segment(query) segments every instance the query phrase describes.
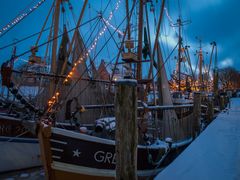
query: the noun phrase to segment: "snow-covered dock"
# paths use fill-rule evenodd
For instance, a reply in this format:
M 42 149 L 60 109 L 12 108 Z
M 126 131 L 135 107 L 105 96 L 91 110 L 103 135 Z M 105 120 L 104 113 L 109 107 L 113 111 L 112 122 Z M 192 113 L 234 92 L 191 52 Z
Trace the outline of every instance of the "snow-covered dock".
M 229 109 L 225 110 L 225 112 L 220 113 L 217 117 L 186 150 L 173 162 L 167 167 L 158 175 L 155 178 L 155 180 L 222 180 L 240 180 L 240 98 L 235 98 L 231 100 Z

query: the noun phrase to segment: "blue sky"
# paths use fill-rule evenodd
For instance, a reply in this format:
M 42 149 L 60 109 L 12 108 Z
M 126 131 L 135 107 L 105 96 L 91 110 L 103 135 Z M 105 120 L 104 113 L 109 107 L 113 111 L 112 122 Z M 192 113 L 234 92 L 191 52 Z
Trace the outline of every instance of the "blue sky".
M 236 19 L 240 16 L 239 9 L 240 1 L 232 0 L 224 1 L 226 0 L 200 0 L 202 1 L 194 0 L 186 0 L 183 4 L 184 6 L 183 11 L 188 13 L 185 18 L 191 18 L 192 24 L 187 27 L 186 32 L 190 42 L 194 42 L 195 35 L 202 37 L 204 43 L 208 43 L 212 41 L 216 41 L 218 46 L 219 63 L 219 67 L 232 66 L 240 70 L 240 62 L 238 58 L 240 57 L 240 53 L 238 50 L 240 39 L 239 33 L 240 31 L 240 21 Z
M 240 1 L 232 0 L 180 0 L 180 10 L 179 12 L 178 0 L 168 0 L 166 5 L 169 15 L 173 21 L 176 21 L 181 11 L 182 20 L 191 20 L 191 24 L 184 26 L 183 33 L 184 42 L 191 46 L 190 53 L 193 54 L 199 47 L 198 41 L 194 38 L 197 36 L 202 38 L 204 51 L 208 51 L 210 53 L 211 48 L 210 43 L 212 41 L 216 41 L 218 46 L 218 55 L 219 67 L 224 67 L 231 66 L 240 70 L 240 62 L 237 57 L 240 57 L 240 52 L 238 49 L 240 42 L 240 38 L 239 34 L 240 30 L 240 21 L 237 19 L 240 14 L 238 8 L 240 5 Z M 48 12 L 48 10 L 51 6 L 53 0 L 47 0 L 39 8 L 6 34 L 2 37 L 0 37 L 0 47 L 12 42 L 15 39 L 20 39 L 26 36 L 40 31 L 42 25 Z M 17 1 L 15 0 L 1 0 L 0 29 L 4 26 L 32 1 L 26 0 Z M 162 29 L 162 44 L 165 44 L 163 48 L 165 57 L 167 56 L 177 41 L 177 38 L 173 28 L 169 27 L 169 22 L 165 15 L 165 20 Z M 90 16 L 94 17 L 99 10 L 106 6 L 106 0 L 89 0 L 91 11 L 88 11 L 85 15 L 83 20 L 88 20 Z M 35 37 L 18 45 L 17 54 L 19 54 L 27 50 L 34 44 L 36 37 Z M 75 19 L 77 19 L 84 0 L 70 0 L 74 8 Z M 114 16 L 112 23 L 114 25 L 118 24 L 121 20 L 121 16 L 124 12 L 124 5 L 122 2 L 118 11 L 118 15 Z M 11 51 L 12 47 L 0 51 L 1 62 L 7 60 L 11 55 Z M 167 64 L 168 70 L 170 73 L 175 67 L 176 61 L 172 57 Z M 110 46 L 106 51 L 99 56 L 99 58 L 108 59 L 112 56 L 108 52 L 112 50 Z M 160 0 L 154 2 L 157 15 L 160 8 Z M 113 1 L 104 15 L 107 19 L 110 8 L 114 7 L 115 1 Z M 80 31 L 86 36 L 90 26 L 86 26 Z M 47 33 L 45 33 L 39 43 L 45 42 L 47 38 Z M 196 57 L 192 54 L 192 63 L 196 62 Z M 72 21 L 67 25 L 70 27 L 75 27 Z M 27 54 L 21 58 L 26 60 L 30 54 Z M 44 48 L 40 48 L 39 55 L 44 52 Z M 208 63 L 209 56 L 206 55 L 205 62 Z M 71 18 L 70 11 L 66 18 Z M 38 2 L 38 0 L 34 0 L 33 2 Z M 59 21 L 62 22 L 63 18 Z M 50 23 L 46 26 L 49 27 Z M 177 51 L 173 54 L 176 55 Z
M 6 34 L 0 37 L 0 47 L 10 43 L 14 42 L 15 39 L 21 39 L 27 36 L 35 33 L 40 31 L 43 24 L 50 8 L 52 4 L 53 0 L 46 0 L 38 9 L 28 16 Z M 0 27 L 2 27 L 8 23 L 12 19 L 23 9 L 32 1 L 26 0 L 22 0 L 20 4 L 16 4 L 16 0 L 3 0 L 0 8 L 2 11 L 0 19 Z M 60 16 L 60 34 L 62 33 L 64 21 L 67 25 L 68 30 L 75 27 L 74 20 L 77 21 L 81 9 L 83 5 L 83 0 L 70 0 L 73 7 L 73 15 L 70 11 L 67 3 L 65 3 L 65 16 Z M 92 18 L 96 17 L 98 13 L 102 9 L 106 6 L 104 1 L 89 1 L 90 7 L 90 11 L 88 6 L 82 22 L 85 22 Z M 29 39 L 28 40 L 18 44 L 17 49 L 17 55 L 30 49 L 31 46 L 35 44 L 37 36 Z M 84 26 L 80 30 L 84 39 L 87 40 L 90 33 L 89 29 L 94 28 L 96 20 Z M 11 55 L 12 47 L 10 47 L 3 50 L 0 50 L 1 62 L 8 60 Z M 103 16 L 107 19 L 110 11 L 114 8 L 116 1 L 112 0 Z M 42 34 L 39 44 L 46 42 L 49 31 Z M 39 48 L 38 55 L 43 56 L 45 51 L 45 47 Z M 100 62 L 101 58 L 108 59 L 112 58 L 107 55 L 103 55 L 103 53 L 99 56 Z M 19 61 L 23 60 L 27 60 L 30 53 L 29 53 L 21 57 Z M 123 5 L 117 10 L 119 14 L 123 14 L 124 10 L 122 9 Z M 99 40 L 99 44 L 103 43 L 108 37 L 103 37 Z M 112 24 L 118 24 L 116 21 L 116 15 L 112 20 Z M 97 30 L 101 29 L 102 25 L 98 23 Z M 48 22 L 46 27 L 50 27 L 52 23 Z M 35 5 L 39 0 L 33 0 Z M 72 36 L 73 32 L 69 32 L 69 36 Z M 119 23 L 123 18 L 118 18 Z M 108 52 L 110 49 L 110 45 L 108 45 Z M 95 30 L 94 35 L 97 35 Z M 8 9 L 11 8 L 11 11 Z M 109 43 L 112 44 L 113 42 Z

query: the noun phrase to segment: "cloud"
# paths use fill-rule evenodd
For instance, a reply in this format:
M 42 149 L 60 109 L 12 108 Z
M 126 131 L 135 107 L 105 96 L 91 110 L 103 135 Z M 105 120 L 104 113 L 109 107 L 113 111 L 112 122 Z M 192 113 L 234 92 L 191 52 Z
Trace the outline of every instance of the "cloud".
M 168 44 L 168 47 L 169 45 L 172 49 L 173 48 L 177 45 L 178 41 L 178 38 L 177 40 L 176 36 L 171 35 L 167 36 L 161 35 L 162 40 L 163 44 L 166 44 L 164 45 Z
M 215 5 L 215 7 L 222 4 L 223 0 L 201 0 L 201 2 L 198 1 L 200 0 L 191 0 L 191 2 L 189 4 L 193 10 L 197 11 L 201 11 L 202 10 L 210 7 L 214 7 Z
M 231 58 L 227 58 L 223 60 L 219 63 L 219 67 L 222 68 L 233 66 L 234 62 Z
M 240 51 L 236 51 L 239 47 L 240 38 L 239 34 L 240 30 L 240 21 L 236 21 L 236 19 L 239 15 L 239 11 L 240 1 L 232 0 L 225 1 L 223 0 L 187 0 L 182 2 L 182 8 L 183 20 L 187 20 L 190 19 L 192 23 L 184 27 L 189 44 L 192 48 L 200 46 L 198 45 L 190 44 L 196 41 L 195 37 L 198 36 L 202 38 L 203 46 L 203 50 L 208 51 L 209 53 L 208 58 L 203 59 L 208 61 L 211 50 L 210 42 L 216 41 L 217 45 L 217 49 L 219 62 L 219 66 L 224 67 L 230 66 L 234 66 L 237 70 L 240 70 L 240 61 L 238 61 L 240 55 Z M 207 47 L 204 45 L 206 43 Z

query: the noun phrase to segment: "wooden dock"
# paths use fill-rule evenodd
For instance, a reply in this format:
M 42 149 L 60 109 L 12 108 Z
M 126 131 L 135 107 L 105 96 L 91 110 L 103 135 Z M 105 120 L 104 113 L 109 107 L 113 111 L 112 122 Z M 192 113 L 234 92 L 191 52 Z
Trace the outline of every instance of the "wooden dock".
M 215 179 L 222 180 L 235 180 L 240 179 L 240 98 L 232 98 L 227 108 L 220 113 L 217 117 L 201 134 L 192 144 L 167 167 L 159 174 L 155 178 L 155 180 L 211 180 Z

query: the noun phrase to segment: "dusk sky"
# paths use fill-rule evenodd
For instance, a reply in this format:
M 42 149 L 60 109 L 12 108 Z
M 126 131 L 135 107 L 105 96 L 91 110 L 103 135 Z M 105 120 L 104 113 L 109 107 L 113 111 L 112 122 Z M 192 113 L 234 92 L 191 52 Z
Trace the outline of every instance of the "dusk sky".
M 240 5 L 240 1 L 232 0 L 224 1 L 226 0 L 188 0 L 186 1 L 182 0 L 183 6 L 183 12 L 188 12 L 186 18 L 190 18 L 192 22 L 187 28 L 187 35 L 190 42 L 196 42 L 195 36 L 200 36 L 204 43 L 208 43 L 212 41 L 216 41 L 218 46 L 219 66 L 222 67 L 228 66 L 232 66 L 240 70 L 240 63 L 239 59 L 240 55 L 239 47 L 240 41 L 240 34 L 239 36 L 240 28 L 240 22 L 237 18 L 239 17 L 240 13 L 238 8 Z
M 203 50 L 208 52 L 209 54 L 205 56 L 205 62 L 208 63 L 210 53 L 211 49 L 210 42 L 215 41 L 217 42 L 218 52 L 218 64 L 220 68 L 231 66 L 239 70 L 240 70 L 240 62 L 238 59 L 240 56 L 240 52 L 238 49 L 240 42 L 240 38 L 239 34 L 240 30 L 240 21 L 237 19 L 240 14 L 239 9 L 240 5 L 240 1 L 232 0 L 182 0 L 168 0 L 166 3 L 166 7 L 170 17 L 175 23 L 180 13 L 183 20 L 190 20 L 191 23 L 183 27 L 183 37 L 184 43 L 190 45 L 190 50 L 193 66 L 195 66 L 196 58 L 193 54 L 199 47 L 199 42 L 195 37 L 197 36 L 201 38 L 203 43 Z M 23 20 L 6 34 L 0 38 L 0 48 L 7 44 L 12 43 L 14 39 L 20 39 L 32 34 L 40 31 L 49 9 L 53 1 L 51 0 L 46 0 L 41 6 Z M 35 5 L 40 0 L 35 0 L 31 1 L 27 0 L 21 0 L 21 2 L 16 0 L 2 0 L 1 3 L 0 29 L 14 18 L 22 10 L 32 1 Z M 162 27 L 163 27 L 162 36 L 163 44 L 169 44 L 163 48 L 165 48 L 165 57 L 169 54 L 171 50 L 177 43 L 177 38 L 173 28 L 169 26 L 169 21 L 165 14 L 165 20 Z M 17 54 L 20 54 L 30 48 L 36 40 L 36 36 L 19 44 L 18 45 Z M 102 9 L 106 6 L 107 0 L 96 0 L 92 1 L 90 0 L 89 2 L 92 8 L 92 18 L 94 14 L 102 5 Z M 84 0 L 70 0 L 74 8 L 74 11 L 77 19 Z M 12 47 L 4 49 L 0 49 L 1 62 L 6 61 L 11 55 Z M 168 65 L 168 70 L 171 72 L 175 67 L 176 63 L 174 59 L 172 58 Z M 160 0 L 154 2 L 157 14 L 159 13 L 161 2 Z M 124 13 L 125 4 L 121 2 L 118 14 Z M 41 38 L 40 43 L 46 41 L 47 34 L 44 34 L 42 40 Z M 89 12 L 84 15 L 85 20 L 89 19 Z M 21 58 L 26 60 L 30 54 L 27 54 Z M 114 6 L 115 1 L 112 1 L 111 5 Z M 74 27 L 70 22 L 69 26 Z M 114 18 L 117 23 L 118 19 Z M 68 14 L 67 18 L 71 16 Z M 49 27 L 50 23 L 46 26 Z

